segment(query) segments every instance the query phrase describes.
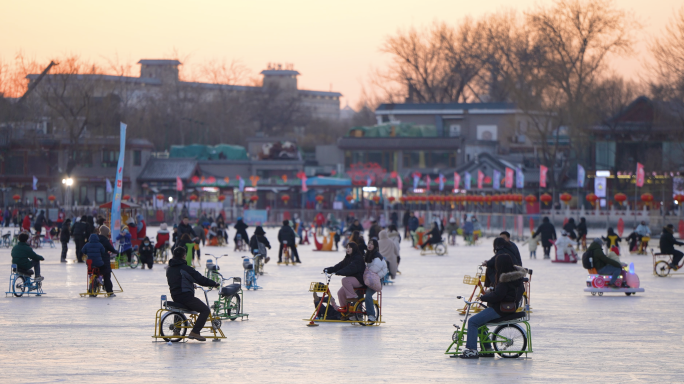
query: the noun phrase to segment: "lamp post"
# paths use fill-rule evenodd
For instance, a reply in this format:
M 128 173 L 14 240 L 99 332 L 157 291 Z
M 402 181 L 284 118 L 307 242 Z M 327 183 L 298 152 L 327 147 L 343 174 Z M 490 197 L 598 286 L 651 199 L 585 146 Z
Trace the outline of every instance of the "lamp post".
M 71 177 L 67 177 L 62 180 L 62 183 L 65 185 L 66 189 L 65 198 L 64 202 L 67 212 L 72 213 L 71 210 L 71 188 L 73 184 L 73 180 Z

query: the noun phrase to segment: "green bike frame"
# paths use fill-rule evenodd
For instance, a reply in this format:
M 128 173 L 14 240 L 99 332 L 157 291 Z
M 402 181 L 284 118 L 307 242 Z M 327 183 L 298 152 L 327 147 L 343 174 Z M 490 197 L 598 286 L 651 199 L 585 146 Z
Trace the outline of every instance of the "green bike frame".
M 513 341 L 502 335 L 491 332 L 486 324 L 478 329 L 478 342 L 480 346 L 479 353 L 483 354 L 508 353 L 524 354 L 527 358 L 527 354 L 533 352 L 532 343 L 531 328 L 529 322 L 525 320 L 523 321 L 514 321 L 491 324 L 489 326 L 496 325 L 496 327 L 503 325 L 515 325 L 519 326 L 524 325 L 524 330 L 527 341 L 527 347 L 523 350 L 486 350 L 485 344 L 493 345 L 498 344 L 504 344 L 513 343 Z M 447 349 L 445 354 L 452 355 L 458 355 L 462 354 L 467 336 L 466 325 L 454 331 L 452 338 L 452 342 Z M 466 324 L 465 319 L 463 324 Z

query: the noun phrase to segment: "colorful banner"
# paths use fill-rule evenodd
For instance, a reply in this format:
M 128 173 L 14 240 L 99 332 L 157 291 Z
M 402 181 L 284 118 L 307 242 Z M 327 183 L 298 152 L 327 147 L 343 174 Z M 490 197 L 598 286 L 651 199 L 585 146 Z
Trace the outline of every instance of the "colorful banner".
M 513 187 L 513 178 L 514 174 L 513 169 L 506 167 L 505 172 L 505 188 L 510 189 L 514 188 Z
M 478 171 L 477 181 L 478 189 L 483 189 L 484 173 L 479 170 Z
M 113 192 L 113 188 L 111 183 L 109 179 L 107 177 L 106 182 L 106 193 L 108 194 Z
M 37 186 L 38 180 L 34 175 L 33 178 L 33 189 L 34 191 L 37 190 Z
M 112 205 L 111 214 L 111 230 L 112 240 L 116 241 L 121 229 L 121 217 L 120 213 L 122 193 L 122 189 L 123 171 L 125 155 L 126 124 L 122 123 L 120 125 L 120 146 L 118 163 L 116 173 Z
M 540 187 L 542 187 L 546 188 L 547 186 L 547 176 L 548 168 L 542 165 L 540 167 L 540 179 L 539 183 Z
M 445 178 L 440 172 L 439 176 L 438 181 L 439 179 L 439 191 L 443 191 L 444 188 L 444 184 Z
M 419 176 L 415 174 L 413 176 L 413 188 L 415 189 L 419 188 L 418 187 L 420 176 Z
M 594 192 L 596 196 L 600 198 L 604 198 L 606 197 L 607 187 L 607 181 L 605 177 L 597 177 L 593 180 L 595 180 L 595 190 Z
M 429 175 L 427 175 L 426 178 L 426 189 L 429 190 L 430 190 L 431 184 L 431 179 Z
M 179 191 L 183 191 L 183 183 L 181 179 L 177 175 L 176 182 L 176 190 Z
M 637 163 L 636 178 L 636 186 L 641 188 L 644 184 L 645 178 L 645 173 L 643 164 L 639 163 Z
M 244 179 L 242 179 L 239 175 L 238 178 L 238 183 L 239 191 L 242 192 L 244 191 L 245 183 Z M 305 181 L 303 181 L 303 191 L 306 191 L 305 186 Z
M 517 168 L 516 171 L 516 188 L 522 189 L 523 187 L 524 189 L 524 176 L 523 172 L 521 168 Z
M 464 189 L 469 190 L 471 189 L 471 175 L 469 172 L 465 172 L 464 175 Z
M 493 170 L 493 189 L 497 190 L 500 189 L 501 179 L 501 173 L 497 170 Z
M 578 177 L 577 182 L 578 188 L 583 188 L 584 186 L 585 179 L 586 175 L 585 169 L 579 164 L 578 165 Z
M 459 189 L 459 185 L 460 185 L 461 178 L 458 172 L 454 172 L 454 189 Z

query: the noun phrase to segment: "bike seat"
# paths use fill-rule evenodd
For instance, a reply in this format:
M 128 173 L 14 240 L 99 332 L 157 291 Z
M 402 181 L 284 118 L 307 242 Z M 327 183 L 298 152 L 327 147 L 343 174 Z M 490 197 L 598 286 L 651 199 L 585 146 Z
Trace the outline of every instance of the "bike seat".
M 177 310 L 187 312 L 191 312 L 193 311 L 189 308 L 179 303 L 177 303 L 170 301 L 166 301 L 166 308 L 170 310 Z
M 670 254 L 666 253 L 656 253 L 653 255 L 658 256 L 670 256 Z
M 18 275 L 23 277 L 27 277 L 29 278 L 33 275 L 33 271 L 31 270 L 26 271 L 18 268 L 13 268 L 12 271 Z
M 523 280 L 523 282 L 529 282 L 529 278 L 528 277 L 524 277 Z
M 512 314 L 504 316 L 500 318 L 487 322 L 490 324 L 494 324 L 518 319 L 523 318 L 526 316 L 526 312 L 517 312 Z
M 220 295 L 223 296 L 229 297 L 234 295 L 235 294 L 241 289 L 241 285 L 239 284 L 230 284 L 230 285 L 223 287 L 220 291 Z
M 243 268 L 246 270 L 253 270 L 253 264 L 249 263 L 250 264 L 243 264 Z
M 6 235 L 5 233 L 2 237 L 4 238 L 2 239 L 7 239 L 12 235 L 8 233 Z
M 217 266 L 219 265 L 210 265 L 206 267 L 208 268 L 207 269 L 211 271 L 214 271 L 219 270 L 221 269 Z

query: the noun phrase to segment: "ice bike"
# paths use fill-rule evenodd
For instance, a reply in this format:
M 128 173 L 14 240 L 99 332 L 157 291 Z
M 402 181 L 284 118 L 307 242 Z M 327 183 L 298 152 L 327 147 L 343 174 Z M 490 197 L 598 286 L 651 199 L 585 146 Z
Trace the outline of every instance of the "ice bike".
M 420 251 L 421 256 L 427 255 L 430 254 L 435 254 L 439 256 L 444 256 L 447 252 L 447 248 L 446 244 L 442 241 L 439 241 L 441 242 L 435 244 L 429 243 L 425 248 L 421 248 L 421 253 Z
M 524 354 L 527 358 L 527 354 L 533 352 L 532 347 L 531 328 L 529 322 L 529 312 L 524 311 L 513 313 L 489 322 L 478 329 L 478 343 L 480 347 L 479 354 L 497 354 L 504 358 L 516 358 Z M 445 353 L 453 357 L 457 357 L 463 353 L 467 336 L 467 324 L 470 314 L 470 307 L 474 304 L 485 307 L 484 303 L 473 301 L 469 301 L 461 296 L 457 296 L 458 299 L 463 299 L 467 307 L 465 318 L 461 321 L 463 326 L 453 325 L 456 329 L 452 336 L 452 341 Z M 494 332 L 489 330 L 494 327 Z
M 673 261 L 673 254 L 658 253 L 654 253 L 652 248 L 651 252 L 653 259 L 653 270 L 654 275 L 661 277 L 667 277 L 672 273 L 684 269 L 684 257 L 680 262 L 674 269 L 669 266 Z
M 87 270 L 87 280 L 86 284 L 87 290 L 85 293 L 79 293 L 80 297 L 92 297 L 103 296 L 107 297 L 111 294 L 103 290 L 104 286 L 103 278 L 98 267 L 93 267 L 91 259 L 86 260 Z M 123 290 L 113 271 L 115 268 L 117 262 L 109 260 L 112 270 L 111 274 L 113 279 L 113 283 L 115 280 L 118 286 L 118 290 L 114 290 L 110 293 L 122 293 Z
M 123 246 L 121 244 L 119 247 L 119 252 L 116 258 L 117 265 L 118 263 L 117 269 L 124 267 L 129 267 L 133 269 L 137 268 L 141 263 L 137 244 L 131 248 L 131 257 L 129 263 L 128 257 L 126 253 L 122 251 Z
M 166 295 L 161 295 L 161 305 L 155 316 L 155 331 L 152 337 L 156 339 L 162 338 L 165 342 L 178 342 L 188 338 L 187 334 L 188 330 L 193 328 L 199 313 L 192 310 L 179 303 L 168 301 Z M 220 328 L 222 324 L 221 318 L 210 313 L 203 329 L 210 329 L 213 335 L 202 335 L 206 338 L 217 342 L 226 337 Z M 199 288 L 204 292 L 205 300 L 208 307 L 209 303 L 207 296 L 207 292 L 213 288 L 206 289 L 200 286 L 195 285 L 195 289 Z
M 291 265 L 296 265 L 292 257 L 290 252 L 290 248 L 287 241 L 283 241 L 282 243 L 283 247 L 283 251 L 282 256 L 284 261 L 280 261 L 276 264 L 280 265 L 284 264 L 286 265 L 293 264 Z
M 46 293 L 42 289 L 42 280 L 37 280 L 32 277 L 32 274 L 20 272 L 16 264 L 12 264 L 9 282 L 9 288 L 5 295 L 13 295 L 16 297 L 20 297 L 25 294 L 28 296 L 33 295 L 40 296 Z
M 241 288 L 241 277 L 233 277 L 225 278 L 218 272 L 213 272 L 213 275 L 219 278 L 221 286 L 219 290 L 219 297 L 210 308 L 213 310 L 214 317 L 234 321 L 239 318 L 242 320 L 248 319 L 248 314 L 243 313 L 243 292 Z M 225 284 L 228 282 L 233 282 L 229 284 Z
M 357 294 L 357 298 L 347 299 L 348 303 L 345 307 L 340 307 L 339 312 L 342 317 L 339 319 L 333 319 L 332 297 L 328 287 L 333 274 L 324 273 L 326 279 L 326 283 L 318 282 L 312 282 L 310 286 L 309 292 L 313 292 L 317 297 L 317 293 L 322 293 L 313 313 L 309 319 L 303 319 L 308 322 L 307 326 L 318 326 L 320 322 L 333 322 L 358 324 L 364 326 L 369 326 L 373 325 L 378 326 L 383 323 L 381 310 L 382 298 L 382 292 L 376 292 L 377 298 L 372 301 L 375 307 L 376 321 L 370 321 L 365 308 L 365 301 L 366 287 L 354 289 Z
M 246 289 L 251 290 L 249 289 L 257 290 L 263 288 L 257 285 L 258 275 L 255 271 L 254 266 L 256 256 L 250 258 L 249 256 L 242 256 L 243 261 L 244 277 L 244 284 Z

